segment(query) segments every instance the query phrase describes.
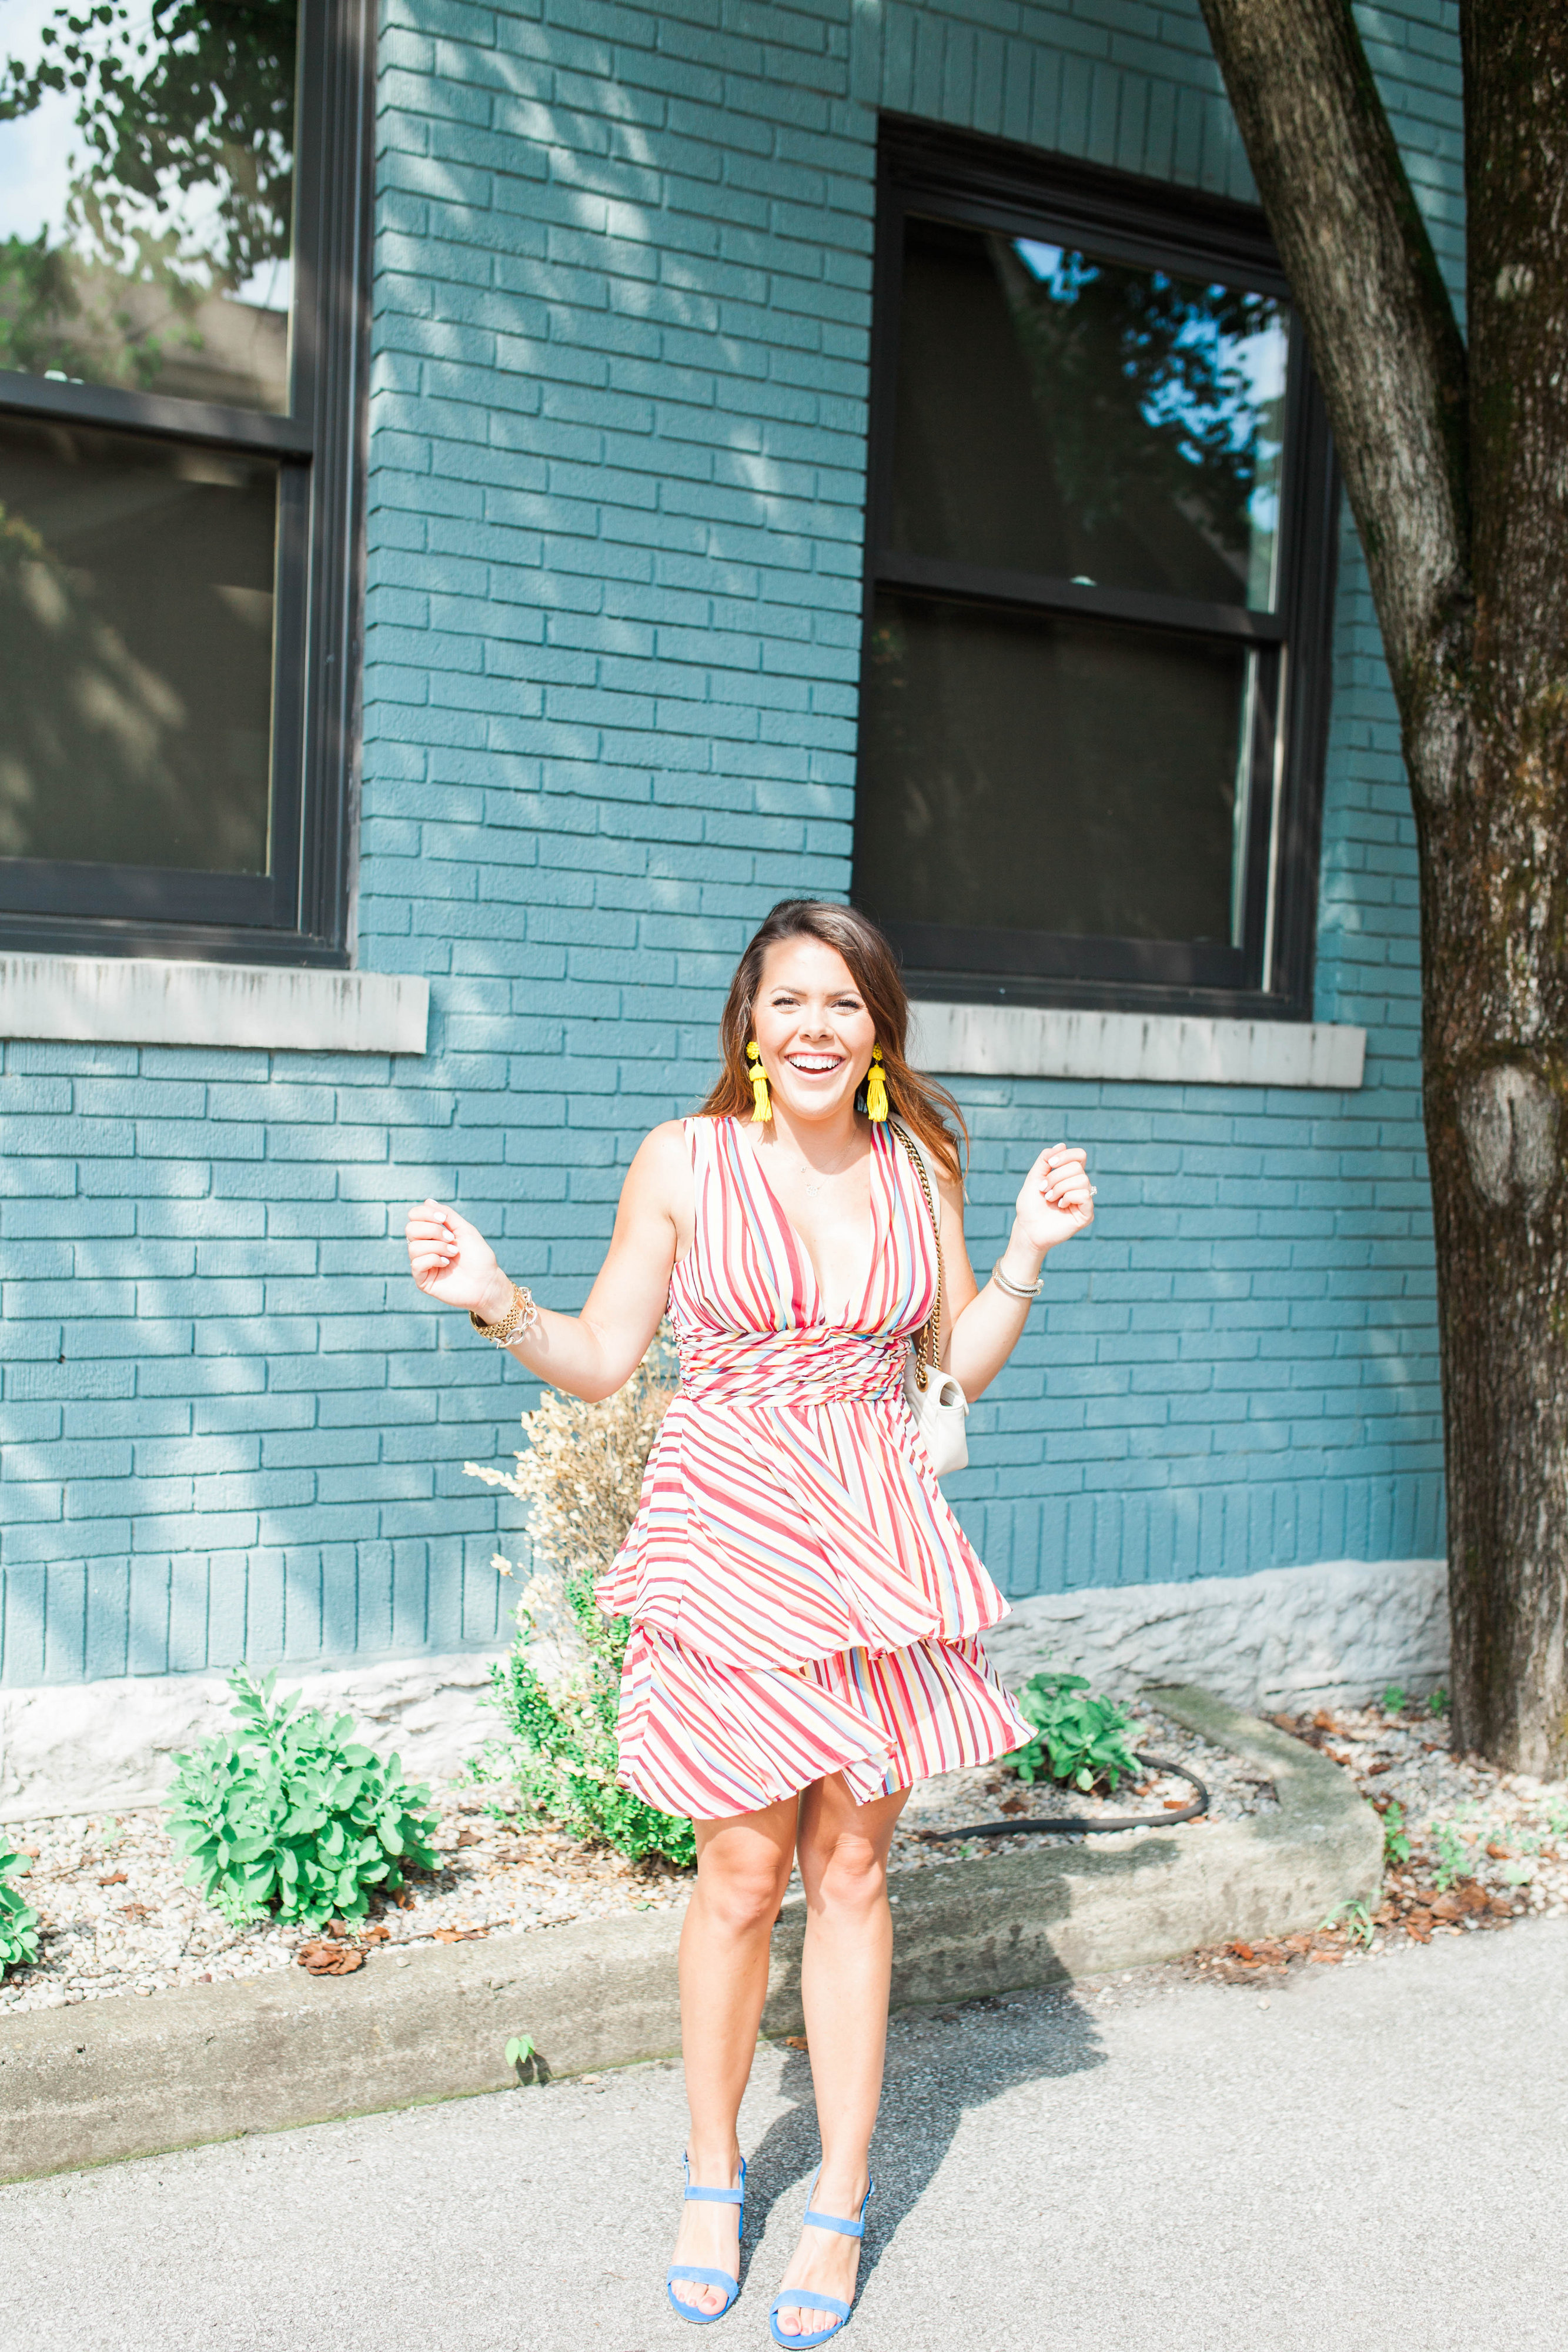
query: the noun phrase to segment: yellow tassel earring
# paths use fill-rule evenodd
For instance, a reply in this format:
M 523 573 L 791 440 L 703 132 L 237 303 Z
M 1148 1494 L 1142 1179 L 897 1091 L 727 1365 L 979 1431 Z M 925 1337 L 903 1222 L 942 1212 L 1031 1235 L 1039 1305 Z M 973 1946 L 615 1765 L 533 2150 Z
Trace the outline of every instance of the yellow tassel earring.
M 885 1122 L 889 1115 L 889 1102 L 881 1048 L 873 1046 L 872 1064 L 866 1081 L 866 1114 L 871 1123 Z
M 757 1042 L 753 1040 L 747 1044 L 746 1050 L 748 1066 L 747 1075 L 755 1095 L 751 1123 L 768 1123 L 772 1116 L 768 1083 Z

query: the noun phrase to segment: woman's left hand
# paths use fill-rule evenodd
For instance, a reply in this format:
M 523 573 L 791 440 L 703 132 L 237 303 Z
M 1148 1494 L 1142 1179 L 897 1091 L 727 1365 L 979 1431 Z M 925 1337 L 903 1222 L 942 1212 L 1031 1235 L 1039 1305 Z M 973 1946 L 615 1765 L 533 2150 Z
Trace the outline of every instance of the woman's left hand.
M 1084 1150 L 1058 1144 L 1043 1150 L 1031 1167 L 1017 1199 L 1014 1234 L 1019 1243 L 1042 1255 L 1057 1244 L 1087 1228 L 1092 1221 L 1095 1189 L 1089 1178 Z

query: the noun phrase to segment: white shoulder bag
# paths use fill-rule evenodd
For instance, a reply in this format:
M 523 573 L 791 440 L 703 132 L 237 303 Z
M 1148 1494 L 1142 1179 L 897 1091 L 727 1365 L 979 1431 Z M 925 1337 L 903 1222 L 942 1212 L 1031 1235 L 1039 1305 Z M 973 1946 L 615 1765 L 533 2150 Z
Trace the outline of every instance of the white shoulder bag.
M 925 1441 L 936 1475 L 940 1478 L 965 1467 L 968 1462 L 965 1423 L 969 1407 L 959 1381 L 940 1369 L 941 1307 L 944 1276 L 937 1195 L 925 1154 L 917 1139 L 895 1119 L 893 1127 L 914 1163 L 931 1220 L 937 1256 L 937 1287 L 930 1316 L 909 1342 L 904 1381 L 904 1398 Z

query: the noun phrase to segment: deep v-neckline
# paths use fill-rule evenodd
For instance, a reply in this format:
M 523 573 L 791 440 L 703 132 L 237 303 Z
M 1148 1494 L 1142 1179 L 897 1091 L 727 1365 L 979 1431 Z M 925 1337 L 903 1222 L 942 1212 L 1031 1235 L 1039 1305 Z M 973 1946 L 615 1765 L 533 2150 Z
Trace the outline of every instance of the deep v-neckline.
M 752 1163 L 769 1204 L 787 1238 L 800 1255 L 810 1283 L 814 1314 L 807 1320 L 819 1320 L 831 1328 L 850 1329 L 857 1313 L 862 1314 L 873 1286 L 884 1237 L 879 1208 L 884 1188 L 874 1180 L 878 1171 L 878 1129 L 873 1127 L 868 1164 L 872 1178 L 868 1186 L 871 1218 L 871 1244 L 863 1279 L 858 1295 L 846 1297 L 842 1318 L 836 1321 L 828 1315 L 820 1273 L 805 1239 L 789 1214 L 771 1182 L 758 1150 L 745 1141 L 739 1132 L 740 1121 L 732 1119 L 734 1149 Z

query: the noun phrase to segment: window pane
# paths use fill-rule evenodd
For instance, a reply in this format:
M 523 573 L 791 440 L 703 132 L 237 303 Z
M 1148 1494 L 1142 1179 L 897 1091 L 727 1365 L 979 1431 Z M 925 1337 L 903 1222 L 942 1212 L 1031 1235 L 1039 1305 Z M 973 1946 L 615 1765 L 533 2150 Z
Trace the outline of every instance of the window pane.
M 298 0 L 152 0 L 152 9 L 122 0 L 83 9 L 73 0 L 8 0 L 0 16 L 0 368 L 267 411 L 287 410 Z
M 893 544 L 900 551 L 1271 610 L 1275 599 L 1279 490 L 1288 345 L 1288 307 L 1273 298 L 1108 261 L 1039 241 L 913 217 L 906 221 L 896 397 Z
M 277 467 L 270 462 L 81 429 L 0 422 L 0 855 L 255 874 L 267 872 Z
M 1230 945 L 1238 940 L 1246 790 L 1237 793 L 1250 727 L 1250 652 L 1226 643 L 1104 624 L 878 596 L 862 708 L 856 899 L 882 920 Z

